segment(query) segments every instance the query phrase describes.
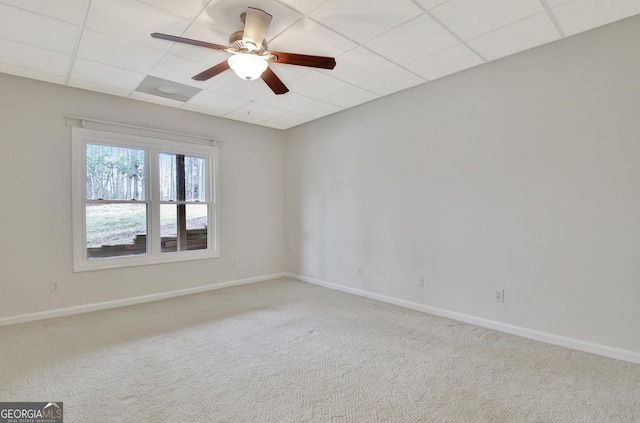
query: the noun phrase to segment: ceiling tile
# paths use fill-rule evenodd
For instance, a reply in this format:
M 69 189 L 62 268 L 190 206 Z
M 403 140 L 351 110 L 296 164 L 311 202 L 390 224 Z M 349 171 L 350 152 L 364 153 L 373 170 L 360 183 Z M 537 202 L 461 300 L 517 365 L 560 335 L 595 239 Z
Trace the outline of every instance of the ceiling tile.
M 320 101 L 316 101 L 302 107 L 297 110 L 298 113 L 312 117 L 317 118 L 329 115 L 343 110 L 343 108 L 327 103 Z
M 75 80 L 80 80 L 109 87 L 112 87 L 127 91 L 133 91 L 144 77 L 144 74 L 123 69 L 83 59 L 77 58 L 74 63 L 71 76 Z
M 423 15 L 400 26 L 367 43 L 366 46 L 381 55 L 401 65 L 411 62 L 459 43 L 458 39 L 428 15 Z
M 202 64 L 204 69 L 210 67 L 227 60 L 231 55 L 228 53 L 221 51 L 195 46 L 179 43 L 174 43 L 169 52 L 172 55 Z
M 461 44 L 418 60 L 407 65 L 406 67 L 417 74 L 429 80 L 432 80 L 484 63 L 479 57 L 463 44 Z
M 30 68 L 26 68 L 2 63 L 0 63 L 0 73 L 3 73 L 36 80 L 48 82 L 56 84 L 65 84 L 66 77 L 65 75 L 55 74 Z
M 181 36 L 189 38 L 222 45 L 224 46 L 228 46 L 229 36 L 231 34 L 221 32 L 213 28 L 209 25 L 204 25 L 193 21 Z M 194 46 L 184 45 L 187 47 L 191 47 L 198 48 L 198 50 L 208 50 L 207 48 Z
M 167 41 L 153 38 L 149 34 L 156 32 L 174 35 L 180 35 L 186 28 L 189 21 L 141 2 L 130 0 L 92 0 L 86 23 L 86 27 L 100 32 L 129 40 L 159 50 L 167 49 L 170 45 Z
M 573 1 L 563 4 L 552 10 L 561 27 L 566 35 L 571 35 L 603 25 L 640 13 L 640 0 L 573 0 Z
M 356 84 L 386 72 L 396 67 L 396 65 L 376 54 L 362 47 L 360 47 L 338 58 L 336 66 L 333 70 L 324 72 L 330 72 L 330 75 L 352 84 Z
M 43 15 L 47 16 L 77 25 L 81 24 L 88 1 L 86 0 L 58 0 L 54 1 L 32 0 L 0 0 L 0 3 L 11 5 Z
M 178 1 L 172 0 L 138 0 L 140 1 L 178 16 L 190 20 L 196 17 L 211 0 L 182 0 Z
M 247 103 L 247 99 L 241 99 L 204 90 L 192 98 L 188 103 L 189 106 L 198 106 L 204 108 L 210 108 L 221 111 L 225 113 L 231 112 L 243 106 Z
M 261 125 L 264 120 L 258 119 L 246 114 L 235 114 L 231 113 L 225 115 L 224 118 L 248 123 L 257 125 Z
M 158 51 L 145 46 L 112 36 L 94 31 L 86 28 L 79 46 L 77 55 L 82 58 L 122 68 L 145 73 L 149 72 L 160 57 L 161 53 Z
M 166 41 L 165 48 L 171 46 L 170 53 L 190 60 L 212 65 L 221 61 L 229 58 L 230 54 L 221 51 L 199 46 L 195 46 L 183 43 L 173 43 Z M 221 45 L 228 46 L 228 36 L 217 32 L 207 27 L 195 23 L 190 25 L 188 29 L 180 36 Z
M 186 103 L 180 109 L 192 111 L 204 114 L 216 116 L 223 116 L 229 112 L 217 109 L 213 107 L 209 107 Z
M 78 26 L 21 9 L 0 4 L 0 15 L 2 19 L 0 26 L 0 38 L 19 42 L 33 46 L 58 52 L 60 53 L 71 54 L 73 51 L 78 30 Z
M 207 81 L 196 81 L 190 78 L 204 71 L 215 64 L 209 66 L 173 55 L 167 54 L 162 59 L 154 68 L 150 74 L 162 78 L 176 82 L 200 88 L 204 88 L 211 84 L 211 80 Z
M 281 2 L 302 13 L 303 14 L 307 15 L 315 10 L 328 1 L 329 0 L 281 0 Z
M 266 127 L 283 130 L 287 129 L 291 126 L 289 125 L 284 124 L 276 122 L 272 120 L 268 120 L 266 121 L 262 121 L 260 124 L 261 126 Z
M 357 47 L 357 44 L 317 23 L 309 19 L 301 19 L 269 43 L 269 47 L 271 50 L 303 54 L 337 57 Z
M 418 3 L 428 10 L 436 7 L 450 0 L 418 0 Z
M 282 125 L 283 129 L 299 125 L 305 123 L 314 119 L 313 117 L 308 116 L 297 113 L 292 112 L 288 112 L 273 118 L 268 121 L 270 122 Z
M 130 92 L 129 90 L 121 89 L 116 87 L 105 85 L 100 84 L 82 80 L 71 78 L 69 82 L 69 86 L 91 91 L 112 95 L 117 96 L 126 97 Z
M 359 86 L 383 96 L 415 86 L 425 83 L 425 80 L 406 70 L 401 68 L 396 68 L 396 69 L 361 83 Z
M 50 74 L 65 76 L 68 70 L 70 63 L 70 56 L 55 52 L 7 40 L 0 39 L 0 63 L 17 67 Z
M 549 7 L 555 7 L 561 4 L 566 3 L 573 0 L 546 0 Z
M 560 35 L 547 14 L 544 12 L 539 14 L 467 41 L 468 45 L 474 49 L 484 57 L 489 60 L 493 60 L 559 39 Z
M 438 20 L 448 27 L 464 40 L 469 39 L 543 11 L 543 7 L 540 0 L 452 0 L 435 8 L 431 12 Z
M 294 92 L 290 92 L 284 95 L 265 95 L 256 100 L 256 103 L 277 108 L 282 110 L 291 111 L 310 103 L 314 101 L 313 99 L 301 95 Z
M 325 97 L 347 88 L 349 85 L 342 81 L 314 70 L 306 74 L 289 84 L 290 89 L 300 94 L 317 99 Z
M 129 95 L 129 98 L 142 101 L 149 102 L 166 106 L 179 108 L 183 106 L 185 103 L 181 101 L 164 97 L 157 96 L 137 91 L 135 91 Z
M 379 97 L 379 95 L 367 90 L 354 86 L 353 86 L 324 98 L 323 101 L 345 108 L 349 108 L 372 100 Z
M 216 0 L 211 3 L 198 17 L 195 22 L 217 32 L 225 35 L 227 39 L 232 33 L 243 29 L 243 25 L 240 19 L 240 14 L 246 12 L 248 4 L 237 0 Z M 272 20 L 269 26 L 265 39 L 270 40 L 292 25 L 303 16 L 302 15 L 286 6 L 273 0 L 252 0 L 249 6 L 260 9 L 272 15 Z
M 268 86 L 261 80 L 257 80 L 249 82 L 240 78 L 232 71 L 227 71 L 211 79 L 212 83 L 207 89 L 209 91 L 223 94 L 240 99 L 247 102 L 250 90 L 254 100 L 268 93 L 272 93 Z
M 364 43 L 401 24 L 423 13 L 423 11 L 410 0 L 396 0 L 392 1 L 382 0 L 369 0 L 365 2 L 358 0 L 331 0 L 310 15 L 312 19 L 334 30 L 359 43 Z
M 238 115 L 246 115 L 254 119 L 262 120 L 268 120 L 280 115 L 286 112 L 286 111 L 272 107 L 252 102 L 253 103 L 248 103 L 229 114 Z
M 305 74 L 311 72 L 313 68 L 301 66 L 291 65 L 285 64 L 281 64 L 270 62 L 269 66 L 276 75 L 286 84 L 294 80 L 299 78 Z

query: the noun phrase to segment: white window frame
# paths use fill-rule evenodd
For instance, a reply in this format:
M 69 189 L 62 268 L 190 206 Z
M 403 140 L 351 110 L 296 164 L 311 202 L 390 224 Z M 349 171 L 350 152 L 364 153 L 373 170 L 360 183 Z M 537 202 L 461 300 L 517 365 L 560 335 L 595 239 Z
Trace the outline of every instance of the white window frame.
M 217 224 L 217 213 L 218 147 L 217 142 L 212 141 L 207 145 L 198 137 L 192 138 L 199 143 L 185 142 L 181 139 L 191 139 L 187 135 L 171 133 L 144 128 L 128 127 L 115 124 L 109 125 L 104 122 L 94 125 L 100 129 L 85 128 L 87 121 L 74 118 L 67 118 L 67 124 L 72 127 L 72 185 L 73 251 L 73 271 L 78 272 L 167 263 L 220 257 Z M 86 144 L 108 145 L 145 150 L 145 199 L 138 202 L 147 204 L 147 252 L 143 255 L 120 256 L 95 259 L 87 259 L 85 206 L 86 202 Z M 159 157 L 159 153 L 174 153 L 204 157 L 206 161 L 208 220 L 207 249 L 162 253 L 160 243 Z M 121 132 L 105 131 L 104 127 Z M 174 141 L 170 138 L 175 138 L 181 141 Z

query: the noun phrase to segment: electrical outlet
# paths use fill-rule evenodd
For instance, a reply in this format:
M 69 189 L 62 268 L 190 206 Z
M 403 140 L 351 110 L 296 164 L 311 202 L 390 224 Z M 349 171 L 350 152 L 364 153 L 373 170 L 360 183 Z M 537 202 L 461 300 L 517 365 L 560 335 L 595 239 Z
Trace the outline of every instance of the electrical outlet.
M 362 265 L 358 265 L 356 268 L 357 274 L 360 276 L 364 275 L 363 274 L 363 269 Z
M 419 278 L 418 276 L 417 285 L 419 287 L 424 287 L 424 276 L 420 276 Z
M 499 288 L 495 288 L 494 291 L 494 301 L 497 302 L 504 302 L 504 289 Z
M 56 293 L 60 292 L 61 288 L 61 283 L 58 281 L 51 281 L 50 284 L 50 289 L 52 293 Z
M 237 267 L 237 260 L 232 260 L 231 265 L 233 269 L 236 269 Z

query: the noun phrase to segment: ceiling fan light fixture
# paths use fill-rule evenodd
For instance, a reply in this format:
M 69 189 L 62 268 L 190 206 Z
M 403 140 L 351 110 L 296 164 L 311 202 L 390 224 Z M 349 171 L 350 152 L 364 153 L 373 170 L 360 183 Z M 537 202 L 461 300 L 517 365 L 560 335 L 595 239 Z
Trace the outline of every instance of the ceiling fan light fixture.
M 232 33 L 229 37 L 228 46 L 160 33 L 151 33 L 152 37 L 211 49 L 225 52 L 232 55 L 229 59 L 215 65 L 192 77 L 196 81 L 206 81 L 215 76 L 231 69 L 242 79 L 251 81 L 260 77 L 275 95 L 286 94 L 289 90 L 268 65 L 268 62 L 324 69 L 333 69 L 337 63 L 333 57 L 328 57 L 282 52 L 269 51 L 265 37 L 273 16 L 261 9 L 248 7 L 246 12 L 240 15 L 244 25 L 243 29 Z
M 268 66 L 267 61 L 263 58 L 254 54 L 248 54 L 235 54 L 228 59 L 228 64 L 238 77 L 248 80 L 258 79 Z

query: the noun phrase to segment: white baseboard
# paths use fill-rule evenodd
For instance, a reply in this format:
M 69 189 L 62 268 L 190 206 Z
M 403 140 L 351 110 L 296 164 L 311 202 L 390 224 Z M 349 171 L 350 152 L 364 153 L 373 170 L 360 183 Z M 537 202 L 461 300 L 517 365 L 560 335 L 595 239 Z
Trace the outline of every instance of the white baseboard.
M 4 326 L 21 323 L 79 314 L 160 300 L 230 287 L 286 277 L 359 296 L 368 298 L 422 312 L 495 330 L 551 344 L 612 358 L 640 364 L 640 352 L 626 350 L 522 327 L 430 306 L 414 302 L 341 285 L 290 273 L 273 274 L 172 291 L 111 301 L 96 303 L 0 318 L 0 326 Z
M 176 297 L 204 292 L 234 286 L 264 281 L 287 276 L 286 272 L 243 279 L 202 286 L 135 297 L 117 300 L 95 303 L 64 308 L 0 318 L 0 326 L 5 326 L 9 325 L 53 318 L 66 316 L 101 310 L 155 301 Z
M 505 323 L 434 307 L 410 301 L 378 294 L 371 292 L 290 273 L 285 273 L 286 277 L 336 290 L 356 295 L 426 313 L 507 333 L 542 342 L 630 362 L 640 364 L 640 352 L 622 349 L 566 337 L 554 334 L 530 329 Z

